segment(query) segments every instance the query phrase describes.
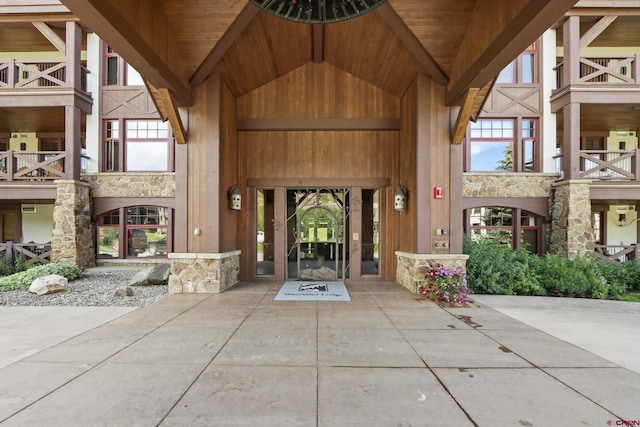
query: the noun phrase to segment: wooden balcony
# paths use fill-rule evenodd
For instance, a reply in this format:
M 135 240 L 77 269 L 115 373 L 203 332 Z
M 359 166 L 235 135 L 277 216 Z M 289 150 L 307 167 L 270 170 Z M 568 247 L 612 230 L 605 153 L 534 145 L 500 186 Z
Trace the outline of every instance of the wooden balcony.
M 46 88 L 75 87 L 75 82 L 68 82 L 66 78 L 66 72 L 67 62 L 61 62 L 16 61 L 12 59 L 6 62 L 0 62 L 0 89 L 31 88 Z M 86 79 L 87 73 L 87 69 L 82 66 L 81 80 L 80 89 L 85 92 L 87 91 Z
M 50 262 L 51 258 L 51 242 L 43 243 L 37 243 L 33 242 L 25 243 L 18 243 L 10 241 L 4 243 L 0 243 L 0 258 L 4 258 L 10 265 L 20 256 L 24 257 L 28 264 L 46 264 Z
M 43 151 L 27 152 L 11 151 L 0 152 L 0 181 L 47 181 L 53 183 L 54 180 L 66 178 L 65 167 L 66 152 Z
M 564 63 L 560 63 L 556 68 L 556 90 L 560 90 L 570 85 L 588 85 L 601 86 L 605 85 L 624 86 L 635 86 L 640 85 L 640 69 L 637 64 L 640 64 L 640 53 L 632 56 L 581 57 L 579 59 L 579 75 L 576 81 L 566 81 L 564 74 Z
M 640 259 L 640 245 L 636 244 L 632 244 L 628 245 L 595 245 L 594 251 L 595 255 L 603 259 L 620 262 L 631 260 Z
M 638 173 L 640 169 L 640 150 L 635 150 L 626 151 L 614 150 L 582 150 L 579 152 L 580 160 L 580 170 L 578 178 L 598 180 L 605 180 L 640 181 L 640 177 Z

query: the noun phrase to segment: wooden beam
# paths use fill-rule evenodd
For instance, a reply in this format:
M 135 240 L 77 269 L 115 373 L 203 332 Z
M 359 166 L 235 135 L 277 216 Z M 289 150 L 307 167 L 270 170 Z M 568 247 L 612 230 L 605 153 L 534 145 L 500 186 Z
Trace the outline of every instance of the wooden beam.
M 258 13 L 260 8 L 248 2 L 231 25 L 209 53 L 193 75 L 191 77 L 189 83 L 192 89 L 202 84 L 206 79 L 214 70 L 223 56 L 230 48 L 236 40 Z
M 46 23 L 42 22 L 32 22 L 33 26 L 46 38 L 52 43 L 54 47 L 64 55 L 66 55 L 65 41 L 59 37 L 57 33 L 52 30 Z
M 425 73 L 427 74 L 437 83 L 444 86 L 449 83 L 449 78 L 422 44 L 408 27 L 404 21 L 388 2 L 375 9 L 391 29 L 397 35 L 407 48 L 415 57 L 418 62 L 423 68 Z
M 446 97 L 447 105 L 461 105 L 468 88 L 483 87 L 500 73 L 506 66 L 558 20 L 575 4 L 576 0 L 524 0 L 517 2 L 523 5 L 518 9 L 512 4 L 514 0 L 497 0 L 489 2 L 485 1 L 478 2 L 473 19 L 462 45 L 459 50 L 451 75 Z M 507 16 L 509 10 L 518 10 L 513 16 Z M 496 9 L 504 12 L 504 16 L 496 16 Z M 487 31 L 487 27 L 495 28 L 491 33 Z
M 609 8 L 640 8 L 640 1 L 636 0 L 580 0 L 575 4 L 574 8 L 592 8 L 596 7 Z
M 322 63 L 324 60 L 324 26 L 320 24 L 313 24 L 312 27 L 312 35 L 313 57 L 313 63 Z
M 291 118 L 272 119 L 248 118 L 238 118 L 236 126 L 237 131 L 310 131 L 363 130 L 400 130 L 402 124 L 400 118 L 389 118 L 385 119 L 371 118 L 348 119 L 340 118 L 319 118 L 313 119 Z
M 605 30 L 616 20 L 617 16 L 604 16 L 599 20 L 591 27 L 584 33 L 580 39 L 580 48 L 581 50 L 585 48 L 601 34 Z
M 170 91 L 164 87 L 157 90 L 162 100 L 177 143 L 180 144 L 186 144 L 187 140 L 187 135 L 177 108 Z
M 113 5 L 111 0 L 61 0 L 80 20 L 116 51 L 146 79 L 156 87 L 169 88 L 181 105 L 188 106 L 192 105 L 193 97 L 191 87 L 171 68 L 170 64 L 180 64 L 180 57 L 163 58 L 162 53 L 154 50 L 141 34 Z M 171 37 L 168 28 L 157 29 L 156 34 L 169 41 Z M 162 7 L 156 9 L 162 12 Z
M 33 14 L 4 14 L 0 11 L 0 23 L 21 23 L 37 21 L 48 22 L 57 22 L 80 21 L 77 17 L 68 12 L 64 13 L 50 14 L 43 13 Z
M 479 92 L 479 88 L 471 88 L 467 90 L 461 109 L 459 110 L 455 125 L 452 134 L 452 144 L 461 144 L 466 132 L 467 127 L 469 123 L 474 106 L 475 98 Z

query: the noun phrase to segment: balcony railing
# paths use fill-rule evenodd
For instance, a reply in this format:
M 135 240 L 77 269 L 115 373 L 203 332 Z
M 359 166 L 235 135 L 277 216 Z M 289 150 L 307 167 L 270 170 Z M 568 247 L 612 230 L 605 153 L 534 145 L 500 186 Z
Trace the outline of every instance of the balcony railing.
M 640 180 L 638 173 L 639 167 L 638 163 L 640 159 L 639 150 L 623 151 L 591 150 L 582 150 L 579 155 L 580 157 L 580 169 L 579 178 L 600 179 L 604 180 L 608 179 L 619 180 Z
M 0 89 L 37 88 L 75 87 L 73 82 L 68 82 L 66 78 L 66 62 L 52 62 L 18 61 L 13 59 L 6 62 L 0 62 Z M 86 82 L 88 70 L 84 67 L 81 67 L 81 90 L 86 92 L 87 88 Z
M 21 256 L 25 258 L 26 262 L 30 264 L 48 264 L 51 260 L 51 242 L 43 243 L 36 243 L 32 242 L 26 243 L 18 243 L 10 241 L 4 243 L 0 243 L 0 258 L 5 259 L 8 264 L 13 264 L 17 258 Z
M 50 181 L 65 178 L 65 165 L 66 153 L 53 151 L 20 152 L 11 151 L 0 152 L 0 181 Z
M 640 259 L 638 252 L 640 248 L 639 244 L 630 244 L 628 245 L 595 245 L 594 252 L 597 256 L 603 259 L 622 262 L 630 260 Z
M 563 73 L 564 69 L 564 63 L 560 63 L 556 68 L 556 88 L 560 89 L 570 84 L 597 84 L 620 85 L 640 85 L 640 74 L 638 68 L 640 61 L 640 53 L 632 56 L 583 57 L 579 58 L 580 62 L 579 67 L 579 77 L 578 81 L 572 82 L 565 82 Z

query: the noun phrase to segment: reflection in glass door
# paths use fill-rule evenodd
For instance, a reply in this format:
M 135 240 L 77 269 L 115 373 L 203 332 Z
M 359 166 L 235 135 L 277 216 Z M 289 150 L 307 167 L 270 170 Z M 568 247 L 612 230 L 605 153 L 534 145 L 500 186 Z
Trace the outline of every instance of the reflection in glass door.
M 274 253 L 274 243 L 275 239 L 274 222 L 275 215 L 274 190 L 262 189 L 256 190 L 256 270 L 256 274 L 260 276 L 275 274 Z
M 287 191 L 287 275 L 289 279 L 306 280 L 337 280 L 345 278 L 347 274 L 348 266 L 344 261 L 347 257 L 347 249 L 344 243 L 346 232 L 345 227 L 347 223 L 349 189 L 297 189 Z
M 380 202 L 379 198 L 380 194 L 380 189 L 362 189 L 362 230 L 361 228 L 362 240 L 361 275 L 379 275 L 380 243 L 380 211 L 379 206 Z

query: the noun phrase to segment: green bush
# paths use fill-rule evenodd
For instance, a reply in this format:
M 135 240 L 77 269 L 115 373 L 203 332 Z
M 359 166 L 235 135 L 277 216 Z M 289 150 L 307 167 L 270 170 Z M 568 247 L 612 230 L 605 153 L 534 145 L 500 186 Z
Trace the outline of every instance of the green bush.
M 610 294 L 617 297 L 627 292 L 640 291 L 640 261 L 634 260 L 635 261 L 617 262 L 599 259 L 596 264 L 600 273 L 611 287 Z
M 607 298 L 609 285 L 597 269 L 596 261 L 582 256 L 578 256 L 574 259 L 570 260 L 561 255 L 555 254 L 548 254 L 544 258 L 538 271 L 541 285 L 546 289 L 549 295 L 557 296 Z
M 529 253 L 525 249 L 514 250 L 492 238 L 482 238 L 476 241 L 465 237 L 464 250 L 469 256 L 467 263 L 467 279 L 471 292 L 476 293 L 511 295 L 517 294 L 528 295 L 546 295 L 545 289 L 541 287 L 536 274 L 537 266 L 539 262 L 536 256 Z
M 57 263 L 48 264 L 36 266 L 25 271 L 0 278 L 0 291 L 23 290 L 28 289 L 32 282 L 37 278 L 52 274 L 57 274 L 71 280 L 75 279 L 81 276 L 82 272 L 78 267 L 72 265 Z

